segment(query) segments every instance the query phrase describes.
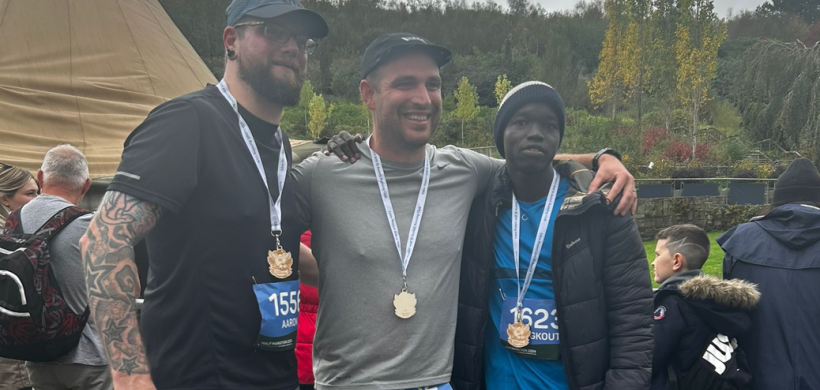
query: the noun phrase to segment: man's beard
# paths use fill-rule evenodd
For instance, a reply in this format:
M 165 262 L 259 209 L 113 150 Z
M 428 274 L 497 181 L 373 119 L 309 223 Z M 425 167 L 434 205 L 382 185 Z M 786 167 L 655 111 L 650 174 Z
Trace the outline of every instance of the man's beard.
M 271 103 L 273 103 L 283 106 L 295 106 L 299 104 L 301 95 L 301 90 L 305 77 L 304 71 L 293 69 L 296 76 L 296 80 L 289 80 L 281 77 L 277 78 L 272 72 L 271 66 L 268 62 L 260 63 L 252 63 L 243 61 L 241 56 L 238 58 L 239 72 L 239 77 L 254 90 L 257 95 Z

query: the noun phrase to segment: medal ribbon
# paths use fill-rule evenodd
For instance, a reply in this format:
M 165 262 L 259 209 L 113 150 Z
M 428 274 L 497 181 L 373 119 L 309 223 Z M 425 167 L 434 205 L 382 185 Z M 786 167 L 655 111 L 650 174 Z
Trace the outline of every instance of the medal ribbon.
M 520 283 L 519 250 L 520 238 L 520 207 L 514 193 L 512 200 L 512 234 L 515 270 L 516 270 L 518 295 L 516 304 L 517 310 L 516 320 L 520 322 L 520 318 L 524 297 L 530 286 L 539 259 L 542 246 L 545 240 L 546 232 L 550 221 L 557 195 L 558 189 L 560 182 L 560 177 L 553 167 L 553 179 L 536 235 L 530 260 L 523 287 L 523 289 Z
M 223 78 L 217 86 L 219 90 L 232 107 L 237 114 L 240 130 L 246 146 L 252 157 L 268 193 L 270 216 L 271 232 L 276 238 L 279 247 L 279 234 L 281 234 L 281 200 L 287 172 L 287 163 L 283 141 L 282 130 L 278 126 L 275 135 L 280 145 L 279 159 L 277 168 L 278 194 L 277 198 L 274 200 L 270 192 L 264 167 L 255 141 L 249 127 L 239 112 L 237 102 L 230 92 L 226 83 Z
M 422 181 L 415 209 L 408 236 L 408 240 L 404 255 L 402 257 L 402 246 L 395 215 L 390 197 L 380 156 L 371 148 L 374 171 L 377 180 L 387 217 L 395 243 L 402 265 L 402 273 L 405 291 L 407 288 L 406 278 L 408 265 L 414 249 L 425 205 L 430 175 L 430 165 L 425 145 L 425 152 L 423 174 Z M 368 146 L 370 146 L 370 137 L 367 138 Z

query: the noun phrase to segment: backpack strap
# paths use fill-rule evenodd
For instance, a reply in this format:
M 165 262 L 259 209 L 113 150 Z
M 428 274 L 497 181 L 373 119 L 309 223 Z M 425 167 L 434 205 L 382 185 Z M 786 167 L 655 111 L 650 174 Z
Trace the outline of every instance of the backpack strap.
M 10 213 L 6 221 L 4 230 L 8 234 L 23 234 L 22 224 L 20 218 L 21 207 Z M 0 231 L 1 234 L 3 231 Z
M 49 239 L 58 233 L 76 219 L 92 212 L 75 206 L 69 206 L 58 211 L 43 224 L 34 234 L 45 240 Z M 19 224 L 19 229 L 22 230 L 22 224 Z

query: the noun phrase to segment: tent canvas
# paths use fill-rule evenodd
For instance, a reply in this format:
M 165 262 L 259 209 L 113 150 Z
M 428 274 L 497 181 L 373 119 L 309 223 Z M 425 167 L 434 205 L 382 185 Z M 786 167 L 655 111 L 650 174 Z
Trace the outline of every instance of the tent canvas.
M 207 83 L 215 83 L 216 79 L 169 17 L 157 0 L 52 0 L 46 1 L 0 0 L 0 128 L 0 161 L 34 171 L 38 169 L 46 151 L 55 145 L 69 143 L 81 149 L 87 156 L 92 178 L 113 176 L 121 157 L 123 143 L 128 135 L 154 107 L 168 100 L 202 88 Z

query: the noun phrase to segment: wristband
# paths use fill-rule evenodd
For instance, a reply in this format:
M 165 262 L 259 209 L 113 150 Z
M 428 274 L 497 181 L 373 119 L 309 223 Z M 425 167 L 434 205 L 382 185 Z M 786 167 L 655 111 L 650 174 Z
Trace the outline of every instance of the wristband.
M 602 155 L 607 154 L 613 156 L 621 162 L 621 156 L 618 152 L 611 148 L 603 148 L 595 154 L 592 160 L 592 170 L 596 172 L 599 168 L 599 159 Z

